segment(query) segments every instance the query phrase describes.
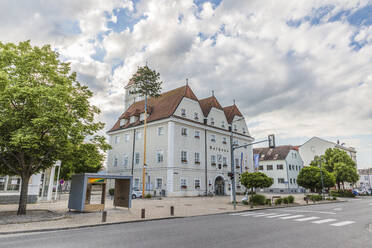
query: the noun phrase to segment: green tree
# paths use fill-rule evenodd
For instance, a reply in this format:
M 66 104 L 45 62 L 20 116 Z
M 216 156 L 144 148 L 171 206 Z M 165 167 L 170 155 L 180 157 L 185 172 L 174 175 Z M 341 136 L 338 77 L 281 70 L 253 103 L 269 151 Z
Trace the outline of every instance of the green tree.
M 255 172 L 251 173 L 247 172 L 245 172 L 241 174 L 241 178 L 240 181 L 243 186 L 247 189 L 250 189 L 251 194 L 253 194 L 253 188 L 266 188 L 270 187 L 273 183 L 273 179 L 269 177 L 265 174 L 261 172 Z
M 71 179 L 71 176 L 75 174 L 86 173 L 96 173 L 103 168 L 103 163 L 105 159 L 105 152 L 112 147 L 108 144 L 107 144 L 104 138 L 95 136 L 90 143 L 84 143 L 78 146 L 71 146 L 67 148 L 65 153 L 61 157 L 61 178 L 67 180 Z
M 133 80 L 133 89 L 129 92 L 132 94 L 138 94 L 142 96 L 156 97 L 160 96 L 162 81 L 160 81 L 160 74 L 154 70 L 152 70 L 146 65 L 147 66 L 139 67 L 138 69 L 131 79 L 132 82 Z
M 299 173 L 297 178 L 297 182 L 299 186 L 309 189 L 314 192 L 321 192 L 322 186 L 322 181 L 321 179 L 323 174 L 323 179 L 324 187 L 327 188 L 333 187 L 335 184 L 335 179 L 332 173 L 328 172 L 325 168 L 320 168 L 316 166 L 307 166 L 303 168 L 302 168 Z
M 354 161 L 351 158 L 345 151 L 335 148 L 330 148 L 326 150 L 324 156 L 323 154 L 322 158 L 324 162 L 324 168 L 328 169 L 327 170 L 327 171 L 332 172 L 334 171 L 334 167 L 336 163 L 343 163 L 351 167 L 356 167 L 356 165 Z
M 339 162 L 334 164 L 334 173 L 333 171 L 336 180 L 337 186 L 338 184 L 338 189 L 340 189 L 340 184 L 342 184 L 344 188 L 344 182 L 356 183 L 359 179 L 359 176 L 355 167 L 353 166 L 348 165 L 342 162 Z
M 101 112 L 97 107 L 90 105 L 89 99 L 92 95 L 91 91 L 76 80 L 76 73 L 70 71 L 70 64 L 59 61 L 58 54 L 51 49 L 49 45 L 39 47 L 30 45 L 30 41 L 15 44 L 9 43 L 5 44 L 0 42 L 0 82 L 1 87 L 0 98 L 0 174 L 20 175 L 22 182 L 18 214 L 26 214 L 29 180 L 31 176 L 52 166 L 69 147 L 79 146 L 87 135 L 93 135 L 104 127 L 103 123 L 94 121 L 95 116 Z

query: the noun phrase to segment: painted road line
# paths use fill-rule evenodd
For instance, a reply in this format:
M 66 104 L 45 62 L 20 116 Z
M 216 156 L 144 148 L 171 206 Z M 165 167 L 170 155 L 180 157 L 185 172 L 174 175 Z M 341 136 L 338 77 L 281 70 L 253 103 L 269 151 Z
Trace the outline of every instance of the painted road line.
M 291 215 L 293 216 L 280 217 L 280 219 L 290 219 L 303 217 L 305 215 Z
M 283 210 L 285 209 L 281 210 L 281 211 L 290 212 L 307 213 L 312 213 L 327 214 L 337 214 L 334 212 L 318 211 L 314 210 Z
M 355 223 L 354 221 L 341 221 L 343 222 L 333 223 L 335 224 L 331 224 L 329 225 L 334 226 L 338 227 L 339 226 L 343 226 Z
M 247 213 L 245 214 L 239 215 L 245 217 L 246 216 L 250 216 L 258 214 L 256 213 Z
M 267 216 L 264 218 L 274 218 L 278 217 L 287 216 L 291 214 L 279 214 L 277 215 Z
M 293 221 L 299 221 L 299 222 L 311 220 L 319 219 L 321 217 L 317 217 L 313 216 L 312 217 L 308 217 L 304 218 L 296 219 Z
M 323 220 L 314 221 L 311 223 L 317 224 L 321 224 L 329 222 L 336 221 L 336 219 L 321 219 Z
M 271 213 L 267 214 L 260 214 L 254 215 L 251 217 L 259 217 L 268 216 L 277 215 L 277 213 Z

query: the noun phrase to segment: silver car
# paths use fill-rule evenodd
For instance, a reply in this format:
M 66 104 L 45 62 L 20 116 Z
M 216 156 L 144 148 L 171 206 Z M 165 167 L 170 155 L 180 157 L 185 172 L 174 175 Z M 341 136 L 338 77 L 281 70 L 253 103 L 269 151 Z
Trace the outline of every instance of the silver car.
M 132 192 L 132 199 L 141 198 L 142 198 L 142 191 L 141 191 L 137 189 L 133 189 Z

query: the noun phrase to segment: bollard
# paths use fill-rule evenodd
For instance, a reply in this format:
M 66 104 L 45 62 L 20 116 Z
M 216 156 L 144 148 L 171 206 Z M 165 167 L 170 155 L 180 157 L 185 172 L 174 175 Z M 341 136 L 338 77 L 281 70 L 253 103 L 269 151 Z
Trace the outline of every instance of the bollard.
M 145 209 L 141 209 L 141 218 L 144 219 L 145 217 Z
M 174 206 L 171 206 L 170 209 L 170 215 L 173 216 L 174 216 Z
M 102 211 L 102 222 L 106 222 L 107 218 L 107 211 Z

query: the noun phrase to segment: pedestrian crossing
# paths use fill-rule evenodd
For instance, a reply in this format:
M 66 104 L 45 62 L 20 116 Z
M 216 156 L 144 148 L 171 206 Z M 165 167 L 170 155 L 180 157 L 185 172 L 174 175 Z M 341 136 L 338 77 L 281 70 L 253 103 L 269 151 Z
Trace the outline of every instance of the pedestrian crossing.
M 309 222 L 313 224 L 328 224 L 333 227 L 340 227 L 350 225 L 356 222 L 354 221 L 342 221 L 332 218 L 328 218 L 322 219 L 321 217 L 317 216 L 306 216 L 302 214 L 285 214 L 277 212 L 263 212 L 254 211 L 250 212 L 243 212 L 230 214 L 231 216 L 250 217 L 255 218 L 276 219 L 286 220 L 290 221 L 299 222 Z

